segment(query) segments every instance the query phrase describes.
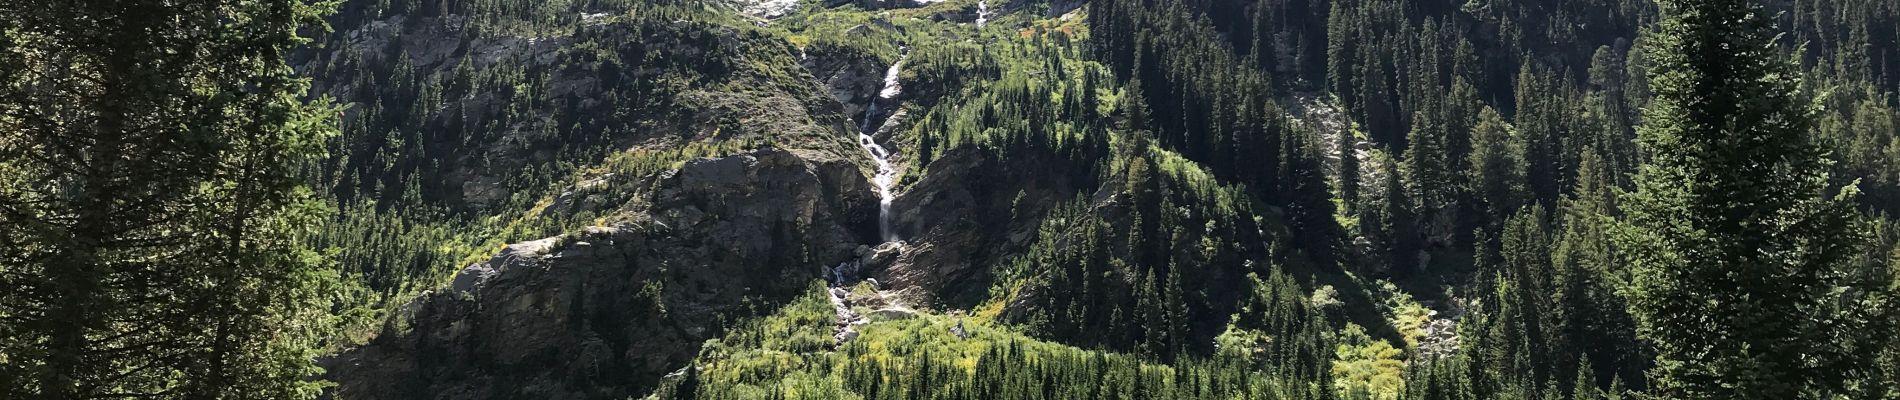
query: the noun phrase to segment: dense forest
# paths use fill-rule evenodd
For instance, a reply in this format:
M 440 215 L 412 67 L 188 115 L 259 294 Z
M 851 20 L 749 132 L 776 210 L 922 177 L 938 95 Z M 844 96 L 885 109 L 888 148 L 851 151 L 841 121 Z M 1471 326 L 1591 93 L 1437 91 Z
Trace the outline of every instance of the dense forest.
M 184 398 L 487 399 L 598 398 L 703 399 L 1900 399 L 1900 189 L 1900 3 L 1880 0 L 14 0 L 0 4 L 0 399 Z

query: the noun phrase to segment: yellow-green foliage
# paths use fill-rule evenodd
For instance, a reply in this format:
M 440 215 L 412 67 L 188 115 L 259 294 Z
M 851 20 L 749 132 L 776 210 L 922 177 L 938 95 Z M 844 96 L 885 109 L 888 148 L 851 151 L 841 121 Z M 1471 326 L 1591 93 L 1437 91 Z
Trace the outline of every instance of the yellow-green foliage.
M 721 339 L 708 342 L 695 362 L 697 371 L 668 380 L 654 397 L 665 399 L 688 397 L 707 399 L 748 398 L 835 399 L 884 398 L 999 399 L 1060 398 L 1278 398 L 1315 389 L 1300 385 L 1283 386 L 1239 363 L 1191 361 L 1171 366 L 1122 355 L 1040 341 L 972 319 L 923 313 L 916 318 L 859 325 L 863 335 L 841 346 L 832 344 L 833 313 L 824 287 L 814 283 L 810 294 L 791 303 L 777 313 L 739 326 Z M 969 338 L 958 338 L 949 331 L 961 321 Z M 1195 385 L 1183 385 L 1183 378 L 1191 378 Z
M 792 354 L 813 352 L 829 348 L 831 339 L 831 323 L 835 317 L 831 304 L 825 299 L 826 291 L 822 282 L 813 282 L 808 295 L 799 298 L 771 315 L 743 323 L 733 328 L 722 338 L 709 341 L 702 352 L 702 356 L 714 360 L 748 358 L 738 352 L 753 352 L 745 354 Z
M 1228 217 L 1237 215 L 1233 205 L 1247 201 L 1248 197 L 1242 188 L 1237 186 L 1225 185 L 1215 178 L 1212 173 L 1200 164 L 1187 159 L 1172 151 L 1164 150 L 1157 146 L 1150 152 L 1159 170 L 1169 176 L 1172 182 L 1193 192 L 1193 198 L 1212 199 L 1211 204 L 1217 207 L 1218 215 Z
M 1379 286 L 1385 297 L 1385 302 L 1382 306 L 1387 318 L 1404 339 L 1408 348 L 1416 348 L 1419 340 L 1425 336 L 1424 329 L 1430 321 L 1430 310 L 1424 307 L 1413 298 L 1410 294 L 1400 290 L 1389 281 L 1380 281 Z
M 1396 400 L 1404 390 L 1404 363 L 1401 358 L 1403 351 L 1393 347 L 1387 341 L 1371 339 L 1357 324 L 1350 324 L 1341 333 L 1339 343 L 1336 347 L 1332 368 L 1334 388 L 1342 399 Z
M 1217 347 L 1217 351 L 1220 356 L 1225 357 L 1250 360 L 1259 358 L 1263 353 L 1262 349 L 1275 339 L 1271 336 L 1258 330 L 1241 328 L 1230 323 L 1225 331 L 1214 338 Z

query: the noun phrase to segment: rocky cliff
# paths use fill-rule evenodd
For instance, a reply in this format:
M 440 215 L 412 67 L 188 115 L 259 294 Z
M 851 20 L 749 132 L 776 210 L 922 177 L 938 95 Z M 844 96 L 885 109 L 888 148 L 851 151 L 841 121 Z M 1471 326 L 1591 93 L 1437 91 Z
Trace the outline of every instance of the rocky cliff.
M 414 303 L 406 320 L 369 344 L 326 360 L 338 398 L 381 399 L 619 398 L 646 393 L 665 372 L 679 369 L 695 356 L 702 341 L 719 334 L 726 322 L 772 310 L 819 277 L 824 266 L 852 258 L 864 235 L 866 196 L 869 187 L 854 165 L 845 161 L 814 159 L 795 151 L 767 148 L 729 157 L 693 161 L 656 179 L 628 222 L 509 246 L 492 259 L 462 269 L 448 289 L 431 293 Z
M 1049 162 L 1047 158 L 1021 156 L 1007 159 L 991 151 L 972 146 L 956 148 L 930 164 L 924 178 L 910 187 L 894 202 L 894 225 L 898 234 L 906 239 L 906 245 L 893 250 L 896 254 L 876 256 L 870 274 L 899 288 L 917 287 L 915 301 L 924 304 L 940 304 L 951 308 L 968 308 L 978 302 L 990 287 L 993 276 L 990 267 L 1008 262 L 1034 240 L 1041 216 L 1080 188 L 1091 184 L 1083 173 L 1080 179 L 1071 166 Z M 1027 175 L 1018 171 L 1039 171 Z

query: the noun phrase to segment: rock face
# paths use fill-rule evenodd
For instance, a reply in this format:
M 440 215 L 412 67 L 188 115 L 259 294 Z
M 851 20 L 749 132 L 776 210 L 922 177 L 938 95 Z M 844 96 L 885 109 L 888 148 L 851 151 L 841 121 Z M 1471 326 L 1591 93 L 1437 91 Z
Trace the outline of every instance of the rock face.
M 1067 194 L 1090 174 L 1041 161 L 1036 157 L 1013 157 L 1006 159 L 974 147 L 961 147 L 948 152 L 930 164 L 925 178 L 903 191 L 893 204 L 896 234 L 904 238 L 905 246 L 894 248 L 895 255 L 882 250 L 866 261 L 873 277 L 894 289 L 922 288 L 902 296 L 918 304 L 939 304 L 951 309 L 970 307 L 983 296 L 990 283 L 990 265 L 1006 262 L 1033 241 L 1042 216 L 1055 205 L 1070 199 Z
M 340 23 L 324 46 L 301 49 L 291 60 L 300 72 L 312 77 L 311 95 L 331 97 L 344 106 L 349 134 L 342 136 L 335 167 L 347 180 L 336 185 L 342 197 L 392 198 L 384 192 L 405 190 L 399 182 L 413 182 L 419 200 L 449 210 L 479 214 L 520 211 L 516 199 L 543 197 L 551 184 L 603 161 L 602 156 L 635 149 L 662 150 L 735 139 L 772 138 L 787 148 L 819 149 L 845 142 L 820 139 L 856 131 L 822 82 L 797 65 L 798 50 L 787 41 L 750 34 L 708 21 L 586 13 L 573 28 L 537 35 L 476 29 L 484 24 L 459 15 L 411 16 L 398 14 L 375 20 Z M 663 75 L 696 82 L 691 85 L 654 85 Z M 476 84 L 485 76 L 508 76 L 505 84 Z M 399 124 L 382 115 L 406 115 Z
M 759 18 L 774 19 L 784 16 L 795 10 L 798 4 L 798 0 L 739 0 L 732 2 L 743 14 Z
M 730 157 L 693 161 L 656 179 L 631 222 L 617 226 L 589 228 L 580 233 L 511 245 L 488 261 L 464 268 L 447 291 L 425 295 L 412 304 L 406 330 L 393 326 L 372 343 L 325 360 L 336 398 L 371 399 L 625 398 L 647 392 L 663 374 L 687 364 L 704 340 L 718 335 L 720 319 L 746 315 L 745 301 L 786 302 L 819 278 L 824 266 L 850 259 L 864 236 L 870 189 L 855 165 L 841 160 L 815 161 L 786 150 L 768 148 Z
M 943 0 L 825 0 L 824 6 L 829 7 L 837 7 L 849 4 L 854 4 L 864 9 L 870 10 L 912 8 L 922 7 L 931 4 L 940 2 Z
M 812 46 L 800 61 L 801 65 L 826 88 L 833 100 L 843 107 L 843 114 L 855 121 L 863 115 L 882 87 L 887 65 L 882 65 L 874 58 L 861 54 L 855 54 L 824 46 Z M 852 30 L 869 31 L 868 27 L 861 25 Z

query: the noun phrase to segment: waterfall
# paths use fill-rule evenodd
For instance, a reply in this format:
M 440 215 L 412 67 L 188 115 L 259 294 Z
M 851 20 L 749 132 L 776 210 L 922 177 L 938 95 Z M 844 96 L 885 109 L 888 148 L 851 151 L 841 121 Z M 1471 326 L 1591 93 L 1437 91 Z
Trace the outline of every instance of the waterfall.
M 879 112 L 878 108 L 880 103 L 887 102 L 901 94 L 902 87 L 899 83 L 899 74 L 908 50 L 900 50 L 907 52 L 891 65 L 885 75 L 883 88 L 871 102 L 862 120 L 858 137 L 859 143 L 873 159 L 878 169 L 871 182 L 876 186 L 880 199 L 879 219 L 880 239 L 886 242 L 899 240 L 893 231 L 890 213 L 893 196 L 891 189 L 895 182 L 895 177 L 897 172 L 889 160 L 891 153 L 876 142 L 873 136 L 877 128 L 873 122 Z
M 872 156 L 877 166 L 877 171 L 872 180 L 878 191 L 880 197 L 879 222 L 880 236 L 883 241 L 894 241 L 898 238 L 892 231 L 892 224 L 890 220 L 890 211 L 893 198 L 891 187 L 894 183 L 896 171 L 888 159 L 889 153 L 882 146 L 878 145 L 870 135 L 865 133 L 859 133 L 859 144 L 866 149 Z
M 888 68 L 884 77 L 883 86 L 876 97 L 870 103 L 863 118 L 860 122 L 860 131 L 865 134 L 874 133 L 878 127 L 873 125 L 873 120 L 879 112 L 880 103 L 888 101 L 900 94 L 902 89 L 899 79 L 901 67 L 907 54 L 907 49 L 900 47 L 900 51 L 906 52 L 894 63 Z
M 988 7 L 987 0 L 980 0 L 978 5 L 977 18 L 975 21 L 977 28 L 981 29 L 987 23 L 990 12 Z

